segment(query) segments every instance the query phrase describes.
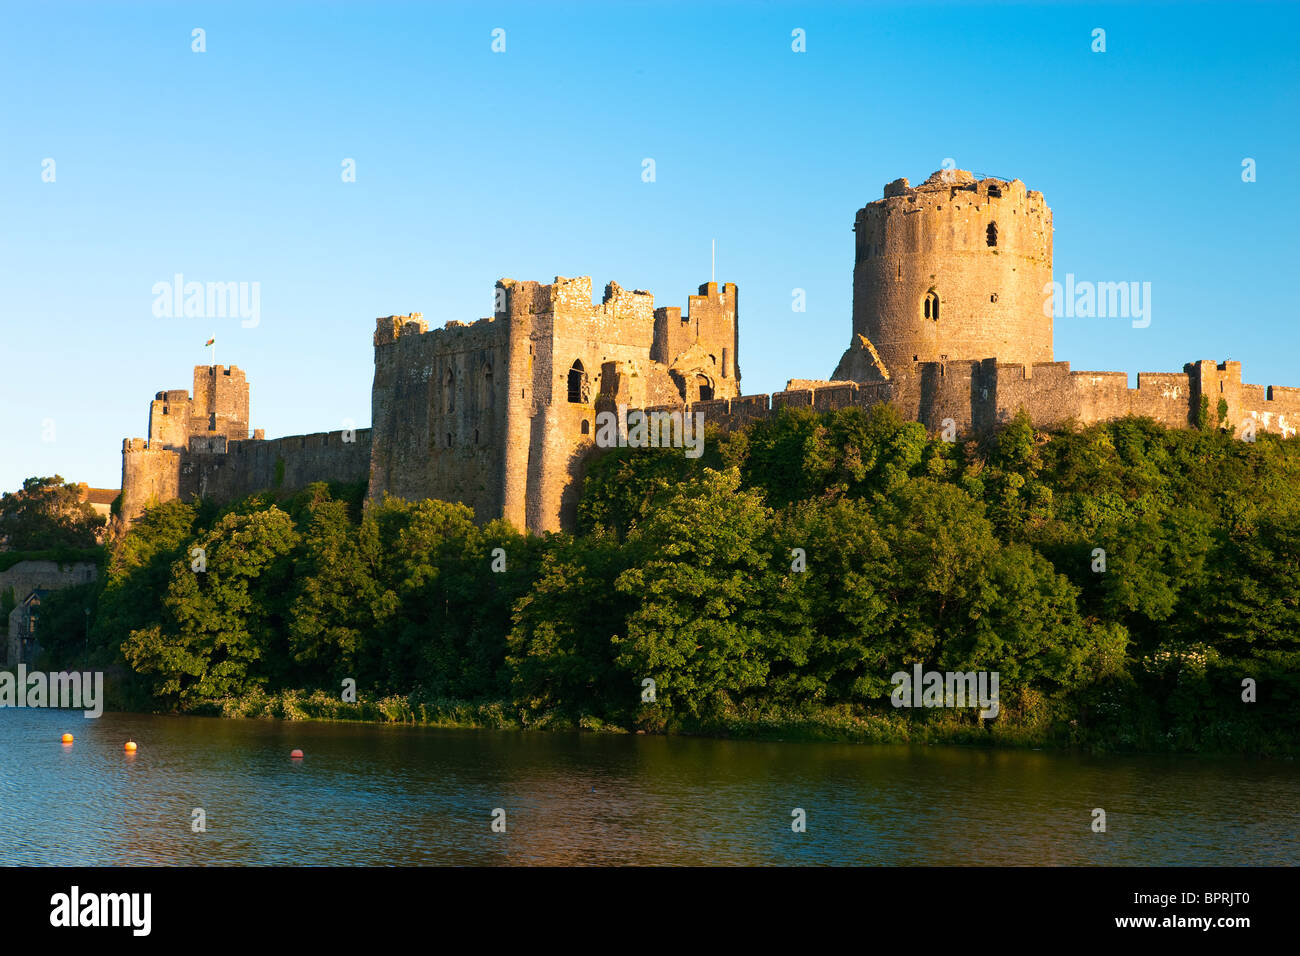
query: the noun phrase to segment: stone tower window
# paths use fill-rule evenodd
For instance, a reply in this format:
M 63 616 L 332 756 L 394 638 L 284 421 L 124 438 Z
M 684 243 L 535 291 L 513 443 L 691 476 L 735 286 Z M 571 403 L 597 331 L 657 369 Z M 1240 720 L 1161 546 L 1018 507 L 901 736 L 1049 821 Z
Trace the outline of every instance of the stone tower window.
M 930 291 L 925 298 L 923 309 L 924 318 L 937 321 L 939 317 L 939 299 L 937 295 L 934 291 Z
M 448 368 L 444 389 L 444 407 L 447 414 L 454 412 L 454 401 L 455 385 L 454 372 Z
M 585 435 L 589 434 L 590 430 L 590 424 L 588 420 L 584 419 L 581 423 L 581 434 Z
M 1001 194 L 1000 187 L 995 185 L 990 185 L 988 188 L 988 196 L 991 198 L 1000 198 Z
M 708 378 L 703 375 L 697 375 L 697 382 L 699 394 L 699 401 L 709 401 L 713 400 L 713 388 Z
M 569 403 L 578 404 L 585 404 L 587 397 L 587 376 L 583 365 L 580 360 L 575 360 L 568 374 L 567 385 L 567 399 Z
M 998 232 L 997 227 L 995 222 L 990 222 L 987 227 L 986 232 L 986 242 L 989 247 L 997 247 Z
M 492 369 L 491 365 L 486 365 L 483 377 L 484 397 L 483 407 L 492 408 L 494 404 L 493 377 Z

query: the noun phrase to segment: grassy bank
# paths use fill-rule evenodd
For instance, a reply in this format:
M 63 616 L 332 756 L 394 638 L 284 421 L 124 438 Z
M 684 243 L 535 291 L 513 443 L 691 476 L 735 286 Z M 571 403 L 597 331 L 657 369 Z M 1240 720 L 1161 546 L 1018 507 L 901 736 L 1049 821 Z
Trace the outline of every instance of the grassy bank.
M 382 696 L 360 693 L 356 702 L 341 701 L 338 692 L 322 690 L 250 691 L 241 695 L 201 700 L 180 708 L 168 708 L 141 694 L 122 668 L 107 669 L 103 707 L 107 711 L 272 720 L 370 723 L 440 728 L 656 734 L 773 741 L 943 745 L 1044 749 L 1093 753 L 1153 753 L 1274 757 L 1295 757 L 1300 749 L 1284 730 L 1259 720 L 1212 720 L 1193 727 L 1170 722 L 1157 708 L 1126 707 L 1111 720 L 1081 727 L 1078 721 L 1054 719 L 1042 709 L 1020 709 L 1006 705 L 994 721 L 977 721 L 973 711 L 942 708 L 919 710 L 883 709 L 847 704 L 804 704 L 797 708 L 755 704 L 726 708 L 719 717 L 703 720 L 668 714 L 649 704 L 633 717 L 619 722 L 559 710 L 527 712 L 508 700 L 464 700 L 423 692 Z
M 1119 731 L 1056 725 L 1044 720 L 1005 715 L 997 721 L 975 723 L 970 716 L 950 710 L 881 712 L 846 705 L 810 706 L 799 709 L 744 708 L 710 722 L 676 720 L 670 723 L 657 719 L 652 709 L 636 724 L 624 726 L 589 715 L 574 717 L 553 712 L 526 718 L 507 701 L 467 701 L 415 694 L 374 698 L 361 695 L 355 704 L 322 690 L 269 693 L 260 690 L 235 698 L 206 701 L 186 710 L 186 714 L 235 718 L 358 722 L 469 729 L 576 731 L 700 736 L 771 741 L 951 745 L 1009 748 L 1035 748 L 1093 753 L 1179 753 L 1209 755 L 1296 756 L 1297 748 L 1292 741 L 1254 726 L 1222 724 L 1196 739 L 1160 731 L 1157 727 L 1136 726 Z

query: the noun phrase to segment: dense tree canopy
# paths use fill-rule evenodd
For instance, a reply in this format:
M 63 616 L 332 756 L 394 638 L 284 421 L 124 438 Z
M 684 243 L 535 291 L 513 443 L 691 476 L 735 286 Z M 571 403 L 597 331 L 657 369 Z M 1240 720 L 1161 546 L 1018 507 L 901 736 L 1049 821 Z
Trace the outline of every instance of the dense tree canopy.
M 81 487 L 56 475 L 51 477 L 35 477 L 24 480 L 22 490 L 0 495 L 0 541 L 9 549 L 20 551 L 37 551 L 73 548 L 93 548 L 106 519 L 95 512 L 90 503 L 81 500 Z
M 225 510 L 173 502 L 152 509 L 116 547 L 95 604 L 92 655 L 127 666 L 151 699 L 182 708 L 263 688 L 337 688 L 350 677 L 363 692 L 506 702 L 528 723 L 596 721 L 650 729 L 723 730 L 761 715 L 809 719 L 832 712 L 984 726 L 976 714 L 899 713 L 890 706 L 891 674 L 912 668 L 1000 673 L 1003 723 L 1034 728 L 1040 738 L 1115 746 L 1218 748 L 1293 745 L 1300 731 L 1300 439 L 1263 435 L 1248 443 L 1218 429 L 1170 430 L 1140 418 L 1042 433 L 1020 415 L 980 441 L 944 442 L 882 406 L 820 414 L 793 409 L 728 435 L 709 435 L 704 456 L 694 461 L 671 449 L 615 449 L 592 464 L 583 487 L 577 535 L 523 536 L 499 521 L 480 527 L 462 504 L 389 500 L 362 508 L 363 488 L 316 485 L 286 500 L 257 496 Z

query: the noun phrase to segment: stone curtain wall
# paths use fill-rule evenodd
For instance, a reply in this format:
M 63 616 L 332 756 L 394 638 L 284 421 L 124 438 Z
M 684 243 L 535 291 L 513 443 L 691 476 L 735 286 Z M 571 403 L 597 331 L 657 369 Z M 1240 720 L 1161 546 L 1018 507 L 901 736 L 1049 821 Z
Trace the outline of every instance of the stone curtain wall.
M 356 482 L 368 479 L 371 458 L 371 429 L 354 429 L 350 434 L 343 430 L 267 440 L 228 441 L 220 436 L 192 439 L 190 451 L 181 458 L 180 497 L 186 501 L 194 496 L 228 503 L 256 492 L 271 490 L 280 493 L 293 493 L 316 481 Z
M 442 329 L 430 331 L 420 315 L 377 319 L 369 472 L 371 500 L 381 500 L 385 493 L 413 501 L 428 497 L 465 502 L 481 521 L 500 516 L 503 506 L 501 478 L 506 440 L 508 358 L 507 323 L 492 317 L 469 324 L 450 322 Z
M 369 481 L 373 501 L 386 492 L 408 499 L 431 497 L 467 503 L 480 521 L 507 516 L 510 450 L 515 449 L 516 494 L 522 494 L 522 526 L 534 532 L 571 527 L 582 476 L 592 458 L 603 451 L 595 447 L 595 383 L 590 403 L 568 402 L 568 354 L 577 347 L 592 358 L 594 376 L 641 353 L 640 346 L 596 345 L 572 336 L 580 319 L 571 308 L 557 313 L 570 332 L 554 335 L 555 312 L 524 324 L 524 337 L 508 341 L 508 322 L 489 319 L 430 332 L 416 319 L 387 325 L 377 336 L 373 429 L 357 429 L 348 442 L 342 430 L 267 440 L 230 440 L 218 434 L 191 438 L 188 452 L 150 446 L 139 438 L 123 444 L 123 514 L 134 518 L 151 502 L 197 496 L 226 502 L 266 489 L 288 494 L 316 481 Z M 1227 404 L 1224 422 L 1240 431 L 1247 418 L 1262 432 L 1293 436 L 1300 425 L 1300 388 L 1242 384 L 1240 362 L 1190 362 L 1182 373 L 1139 373 L 1137 388 L 1129 388 L 1124 372 L 1072 371 L 1067 361 L 1026 365 L 988 360 L 913 364 L 888 383 L 828 383 L 774 393 L 692 403 L 626 403 L 647 412 L 703 411 L 706 426 L 728 431 L 770 416 L 783 407 L 805 407 L 820 411 L 892 401 L 904 416 L 937 433 L 949 417 L 961 432 L 984 431 L 1013 417 L 1023 407 L 1039 427 L 1075 420 L 1085 424 L 1136 414 L 1182 429 L 1195 424 L 1202 394 L 1208 399 L 1209 424 L 1217 426 L 1219 398 Z M 505 375 L 512 350 L 519 351 L 530 385 L 520 399 L 509 394 Z M 506 419 L 515 412 L 524 428 L 520 443 L 512 445 Z M 636 311 L 633 321 L 653 324 L 653 313 Z M 620 386 L 616 398 L 636 397 Z M 561 359 L 552 360 L 558 342 Z
M 814 387 L 693 404 L 691 410 L 705 412 L 705 425 L 727 431 L 775 414 L 781 407 L 805 407 L 820 411 L 857 406 L 866 408 L 883 401 L 893 401 L 905 418 L 923 423 L 931 432 L 940 430 L 944 419 L 951 417 L 960 431 L 983 431 L 1011 419 L 1023 407 L 1037 426 L 1048 427 L 1073 419 L 1084 425 L 1131 415 L 1151 418 L 1169 427 L 1186 428 L 1195 424 L 1204 369 L 1215 373 L 1205 384 L 1210 399 L 1209 424 L 1217 424 L 1217 398 L 1220 380 L 1225 384 L 1224 394 L 1234 394 L 1231 385 L 1235 381 L 1242 403 L 1230 407 L 1224 425 L 1234 425 L 1240 435 L 1244 419 L 1255 419 L 1257 431 L 1294 436 L 1300 423 L 1300 388 L 1240 385 L 1240 363 L 1190 363 L 1184 373 L 1139 373 L 1137 388 L 1128 388 L 1125 373 L 1071 371 L 1068 361 L 1027 366 L 986 360 L 918 364 L 890 382 L 880 384 L 828 383 Z M 654 406 L 646 412 L 680 410 L 682 406 Z

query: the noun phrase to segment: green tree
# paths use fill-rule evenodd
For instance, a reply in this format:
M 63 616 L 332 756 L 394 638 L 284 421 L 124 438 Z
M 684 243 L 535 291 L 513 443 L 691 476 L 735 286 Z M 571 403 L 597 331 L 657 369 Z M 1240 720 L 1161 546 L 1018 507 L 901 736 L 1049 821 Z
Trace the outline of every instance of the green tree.
M 288 558 L 298 540 L 290 516 L 274 507 L 251 515 L 228 514 L 196 541 L 205 570 L 195 571 L 195 558 L 179 560 L 172 565 L 163 622 L 132 631 L 122 647 L 124 657 L 136 671 L 152 678 L 155 697 L 182 704 L 237 695 L 280 676 L 286 654 L 283 647 L 285 596 L 292 571 Z
M 576 718 L 592 713 L 608 720 L 629 720 L 639 705 L 641 686 L 635 676 L 617 663 L 617 639 L 626 633 L 626 620 L 640 602 L 639 597 L 619 590 L 615 584 L 627 565 L 627 554 L 611 531 L 599 530 L 578 540 L 561 534 L 550 539 L 531 589 L 516 602 L 510 639 L 511 692 L 517 705 L 533 718 L 552 712 Z
M 376 577 L 380 558 L 378 538 L 373 524 L 359 526 L 351 522 L 347 502 L 333 500 L 322 486 L 306 507 L 306 527 L 299 546 L 301 557 L 296 563 L 294 590 L 288 617 L 289 650 L 303 682 L 329 682 L 334 687 L 345 677 L 357 678 L 358 664 L 373 624 L 379 595 Z
M 195 536 L 196 508 L 192 505 L 174 499 L 146 511 L 117 543 L 110 556 L 93 617 L 91 641 L 99 663 L 109 664 L 121 661 L 121 644 L 133 630 L 147 628 L 162 621 L 164 614 L 163 600 L 167 593 L 173 565 L 182 560 L 189 566 L 188 546 Z
M 627 618 L 627 634 L 616 639 L 618 666 L 638 680 L 655 679 L 658 710 L 663 714 L 712 720 L 724 715 L 745 692 L 762 685 L 773 660 L 797 651 L 789 646 L 789 635 L 771 632 L 767 601 L 772 569 L 771 515 L 759 493 L 741 490 L 739 472 L 734 468 L 721 472 L 711 469 L 658 500 L 650 515 L 628 540 L 634 562 L 616 579 L 617 592 L 641 603 Z
M 96 545 L 98 535 L 105 524 L 105 518 L 97 514 L 89 503 L 80 500 L 81 487 L 56 475 L 51 477 L 35 477 L 24 480 L 21 491 L 0 495 L 0 539 L 12 550 L 38 550 L 68 548 L 91 548 Z
M 894 599 L 894 557 L 869 502 L 851 499 L 802 501 L 776 519 L 777 558 L 788 563 L 773 594 L 779 625 L 806 653 L 773 662 L 768 688 L 776 703 L 793 704 L 804 702 L 832 703 L 881 697 L 889 692 L 889 676 L 902 651 L 889 643 L 900 621 L 900 606 Z

